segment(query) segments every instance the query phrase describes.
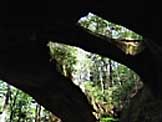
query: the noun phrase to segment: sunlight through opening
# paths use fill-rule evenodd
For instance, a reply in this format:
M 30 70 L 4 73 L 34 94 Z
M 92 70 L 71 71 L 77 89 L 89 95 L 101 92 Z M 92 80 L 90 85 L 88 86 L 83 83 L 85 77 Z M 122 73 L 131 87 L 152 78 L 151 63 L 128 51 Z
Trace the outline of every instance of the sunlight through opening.
M 91 13 L 90 12 L 87 16 L 83 17 L 78 21 L 78 25 L 83 28 L 84 28 L 84 30 L 91 34 L 100 38 L 106 40 L 110 43 L 115 45 L 122 50 L 126 54 L 134 55 L 138 54 L 144 50 L 143 37 L 132 31 L 124 27 L 113 23 L 103 19 L 102 18 L 95 15 Z

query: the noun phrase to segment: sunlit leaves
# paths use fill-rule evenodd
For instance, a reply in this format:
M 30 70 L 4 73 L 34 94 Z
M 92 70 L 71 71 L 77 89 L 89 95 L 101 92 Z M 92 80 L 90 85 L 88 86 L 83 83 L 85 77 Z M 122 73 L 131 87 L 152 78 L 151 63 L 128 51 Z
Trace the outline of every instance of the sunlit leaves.
M 81 18 L 78 22 L 80 25 L 98 34 L 99 34 L 109 37 L 116 39 L 120 39 L 137 40 L 142 40 L 142 36 L 139 35 L 132 31 L 131 31 L 124 27 L 108 21 L 103 19 L 100 17 L 91 13 L 90 13 L 86 16 Z
M 4 107 L 4 106 L 7 89 L 8 84 L 2 81 L 0 81 L 0 116 L 0 121 L 3 122 L 35 122 L 36 120 L 37 113 L 36 112 L 36 107 L 38 104 L 34 99 L 27 94 L 16 88 L 12 86 L 10 86 L 11 93 L 9 97 L 8 105 L 7 106 L 5 110 Z M 62 122 L 59 119 L 46 110 L 41 106 L 39 105 L 41 108 L 39 119 L 40 121 L 38 122 L 51 122 L 51 119 L 55 120 L 56 122 Z M 57 118 L 58 121 L 56 121 Z
M 57 61 L 59 70 L 66 76 L 74 70 L 74 64 L 76 64 L 77 56 L 76 58 L 77 50 L 76 48 L 73 48 L 69 46 L 62 44 L 49 42 L 48 45 L 48 46 L 50 50 L 51 56 L 51 60 L 55 60 Z
M 124 52 L 127 54 L 134 55 L 135 55 L 141 52 L 144 48 L 143 41 L 143 37 L 128 29 L 124 27 L 107 21 L 98 16 L 91 13 L 90 13 L 86 16 L 81 18 L 78 22 L 79 25 L 89 32 L 89 33 L 94 35 L 102 39 L 107 40 L 108 40 L 109 37 L 109 41 L 108 42 L 113 44 L 117 46 L 119 48 Z
M 127 101 L 129 99 L 129 95 L 132 96 L 132 89 L 134 89 L 134 87 L 137 92 L 138 90 L 138 86 L 137 82 L 141 81 L 140 80 L 138 76 L 132 71 L 126 67 L 115 62 L 105 57 L 102 57 L 98 55 L 87 52 L 84 51 L 78 48 L 68 46 L 57 43 L 52 43 L 50 47 L 51 52 L 54 59 L 58 61 L 59 65 L 63 65 L 70 66 L 74 69 L 69 73 L 71 73 L 73 82 L 81 88 L 83 92 L 87 95 L 90 101 L 97 113 L 95 113 L 96 117 L 98 117 L 102 119 L 101 122 L 103 121 L 107 121 L 107 118 L 103 119 L 102 118 L 103 114 L 104 115 L 117 117 L 117 113 L 114 109 L 121 111 L 124 105 Z M 67 62 L 70 60 L 76 60 L 71 64 L 72 61 Z M 68 61 L 66 58 L 67 58 L 68 55 Z M 111 67 L 111 72 L 110 69 L 110 65 Z M 67 61 L 62 61 L 65 60 Z

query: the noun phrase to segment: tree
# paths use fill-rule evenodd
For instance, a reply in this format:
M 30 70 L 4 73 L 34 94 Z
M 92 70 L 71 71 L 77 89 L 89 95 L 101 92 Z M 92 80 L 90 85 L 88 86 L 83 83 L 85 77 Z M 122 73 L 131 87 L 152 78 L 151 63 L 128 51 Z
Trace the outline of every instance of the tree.
M 66 48 L 64 44 L 61 44 L 49 42 L 48 45 L 49 46 L 52 59 L 50 60 L 55 59 L 58 63 L 58 67 L 58 71 L 59 69 L 61 73 L 62 71 L 64 75 L 68 77 L 72 77 L 70 75 L 71 72 L 73 72 L 74 68 L 74 66 L 76 63 L 76 57 L 77 49 L 75 48 L 71 48 L 70 46 L 66 46 Z M 63 64 L 61 65 L 59 65 L 59 64 Z

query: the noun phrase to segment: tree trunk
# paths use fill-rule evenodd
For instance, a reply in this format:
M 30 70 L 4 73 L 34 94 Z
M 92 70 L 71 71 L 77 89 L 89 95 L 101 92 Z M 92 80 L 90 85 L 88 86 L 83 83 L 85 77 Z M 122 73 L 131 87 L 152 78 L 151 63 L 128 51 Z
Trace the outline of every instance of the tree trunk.
M 36 105 L 35 118 L 35 122 L 41 122 L 41 105 L 37 104 Z
M 10 110 L 11 108 L 10 119 L 9 117 L 9 122 L 13 122 L 14 113 L 15 113 L 14 109 L 16 104 L 17 97 L 19 93 L 19 90 L 17 90 L 13 100 L 13 105 L 12 103 Z
M 113 86 L 112 85 L 112 81 L 113 83 L 112 78 L 112 62 L 110 58 L 109 61 L 109 87 Z
M 5 95 L 5 99 L 4 104 L 2 109 L 2 113 L 0 115 L 0 120 L 1 122 L 5 122 L 6 120 L 8 108 L 9 104 L 9 100 L 11 95 L 11 92 L 10 85 L 7 85 L 7 91 Z

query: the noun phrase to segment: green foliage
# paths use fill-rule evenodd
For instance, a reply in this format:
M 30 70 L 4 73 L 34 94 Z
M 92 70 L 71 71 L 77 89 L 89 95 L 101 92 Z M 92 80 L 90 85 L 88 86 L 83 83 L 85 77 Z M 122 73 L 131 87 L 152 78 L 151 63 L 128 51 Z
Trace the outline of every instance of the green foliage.
M 6 94 L 7 90 L 7 84 L 5 82 L 1 81 L 0 82 L 0 112 L 2 112 L 7 111 L 4 120 L 1 120 L 1 113 L 0 116 L 0 121 L 7 122 L 35 122 L 36 116 L 36 106 L 38 105 L 34 99 L 27 94 L 23 92 L 22 91 L 17 89 L 18 88 L 12 87 L 10 86 L 11 93 L 10 94 L 8 103 L 5 103 Z M 51 120 L 49 116 L 53 115 L 52 114 L 43 108 L 41 107 L 42 110 L 40 112 L 40 122 L 51 122 Z M 4 110 L 4 106 L 5 104 L 7 105 L 6 108 L 6 110 Z
M 31 105 L 32 106 L 31 104 L 32 98 L 28 95 L 24 93 L 21 91 L 17 90 L 13 88 L 12 91 L 13 89 L 11 97 L 10 105 L 12 116 L 12 120 L 14 121 L 18 121 L 18 120 L 22 121 L 27 120 L 25 121 L 29 122 L 31 117 L 35 117 L 30 115 L 32 115 L 32 111 Z M 30 112 L 31 114 L 29 114 Z
M 91 13 L 88 14 L 88 15 L 84 17 L 79 20 L 79 24 L 84 27 L 90 30 L 91 31 L 105 36 L 116 39 L 130 39 L 139 40 L 143 40 L 143 37 L 139 35 L 132 31 L 131 31 L 124 27 L 110 22 L 101 18 L 101 17 L 95 15 Z
M 102 117 L 100 120 L 100 122 L 119 122 L 119 120 L 111 117 Z
M 67 67 L 65 70 L 73 75 L 73 79 L 72 79 L 75 83 L 76 84 L 81 87 L 92 103 L 98 104 L 96 108 L 98 113 L 97 113 L 100 119 L 104 115 L 109 116 L 113 118 L 118 116 L 118 112 L 122 110 L 123 106 L 128 102 L 132 93 L 132 91 L 135 87 L 136 83 L 140 81 L 139 80 L 138 76 L 134 74 L 135 73 L 126 67 L 115 62 L 110 60 L 110 59 L 93 54 L 85 52 L 82 50 L 78 48 L 73 48 L 69 46 L 56 43 L 52 43 L 50 46 L 51 54 L 53 59 L 54 59 L 58 62 L 60 66 L 64 66 L 63 65 L 71 67 L 73 69 L 69 70 Z M 106 118 L 101 120 L 102 121 L 110 121 L 110 120 Z M 111 72 L 110 70 L 111 67 Z
M 97 101 L 104 101 L 105 97 L 106 97 L 105 94 L 103 94 L 100 87 L 96 85 L 96 87 L 93 82 L 89 81 L 91 82 L 86 82 L 85 81 L 84 86 L 86 90 L 86 94 L 87 92 L 89 96 L 94 96 L 92 97 L 96 98 Z
M 125 105 L 129 100 L 131 98 L 132 94 L 137 94 L 133 92 L 135 91 L 133 90 L 138 91 L 138 87 L 139 87 L 137 83 L 140 81 L 139 77 L 132 71 L 126 67 L 118 64 L 116 67 L 113 67 L 114 72 L 112 72 L 113 74 L 113 78 L 114 82 L 110 88 L 110 86 L 103 91 L 99 85 L 94 83 L 95 82 L 89 81 L 85 82 L 84 84 L 86 91 L 85 89 L 86 94 L 90 97 L 90 100 L 92 103 L 99 104 L 97 105 L 102 107 L 94 107 L 99 110 L 95 110 L 98 112 L 100 111 L 100 113 L 99 115 L 101 119 L 103 115 L 107 114 L 107 116 L 114 116 L 114 117 L 118 116 L 118 112 L 122 110 Z M 106 118 L 105 121 L 108 121 Z M 96 106 L 95 104 L 94 106 Z
M 76 59 L 77 49 L 75 48 L 73 48 L 70 46 L 65 45 L 56 43 L 49 42 L 48 44 L 50 51 L 52 59 L 55 59 L 58 63 L 58 69 L 62 72 L 63 72 L 64 75 L 68 75 L 69 73 L 73 72 L 74 68 L 74 66 L 76 63 Z
M 86 16 L 81 18 L 78 22 L 78 24 L 82 27 L 89 33 L 102 39 L 106 40 L 110 43 L 111 43 L 121 49 L 124 53 L 132 55 L 135 55 L 143 51 L 144 47 L 145 47 L 143 43 L 142 44 L 143 37 L 136 33 L 122 26 L 115 24 L 103 19 L 102 18 L 91 13 L 90 13 Z

